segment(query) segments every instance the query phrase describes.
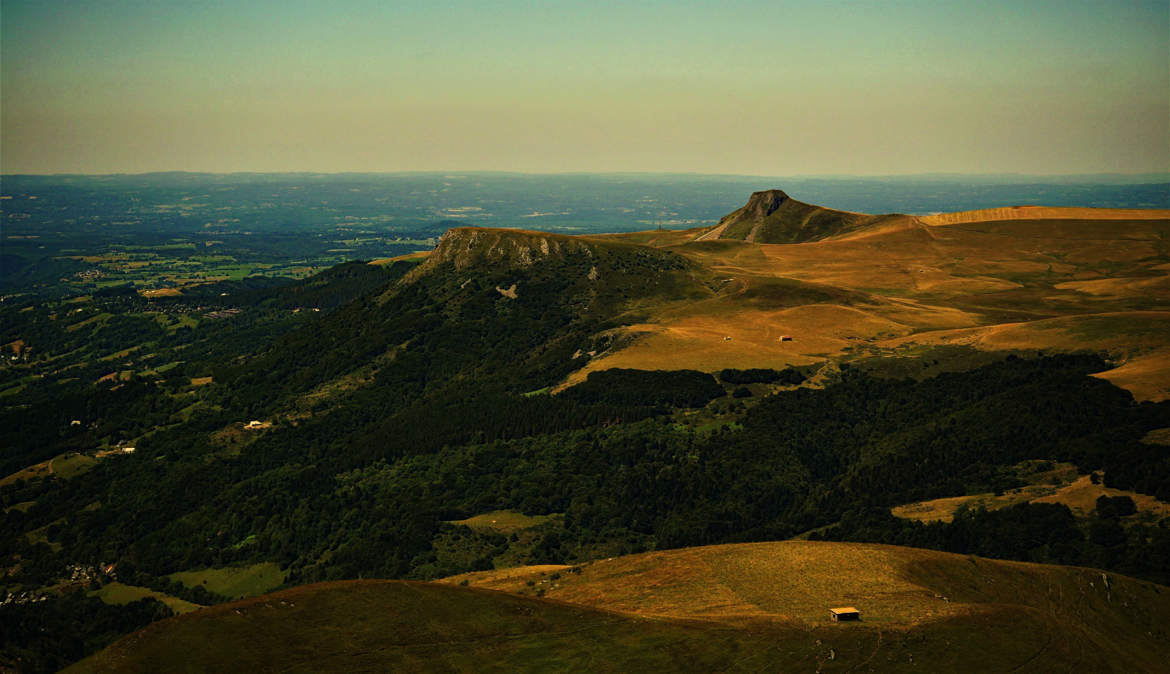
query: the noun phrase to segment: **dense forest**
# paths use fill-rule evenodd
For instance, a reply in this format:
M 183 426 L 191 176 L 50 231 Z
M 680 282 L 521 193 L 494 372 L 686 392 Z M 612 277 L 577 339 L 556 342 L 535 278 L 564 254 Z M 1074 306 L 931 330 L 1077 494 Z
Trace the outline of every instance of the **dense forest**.
M 898 543 L 1004 558 L 1091 565 L 1170 583 L 1170 520 L 1120 523 L 1130 514 L 1124 501 L 1101 503 L 1092 519 L 1078 519 L 1063 505 L 1026 504 L 1001 510 L 961 512 L 951 523 L 924 525 L 892 517 L 890 507 L 917 500 L 1009 489 L 1022 484 L 1010 467 L 1026 460 L 1073 462 L 1081 473 L 1100 473 L 1106 485 L 1170 500 L 1170 454 L 1141 442 L 1148 431 L 1170 425 L 1170 403 L 1135 403 L 1130 394 L 1090 375 L 1110 366 L 1094 355 L 1009 356 L 973 371 L 943 373 L 920 381 L 885 377 L 847 365 L 822 388 L 809 388 L 799 370 L 601 371 L 555 395 L 548 390 L 610 344 L 612 329 L 639 319 L 637 299 L 702 297 L 708 290 L 703 275 L 676 255 L 597 245 L 540 265 L 499 264 L 470 273 L 451 261 L 431 262 L 426 269 L 344 266 L 302 283 L 234 292 L 238 323 L 213 322 L 147 337 L 183 355 L 181 365 L 157 377 L 91 383 L 81 380 L 32 385 L 1 411 L 7 473 L 58 454 L 133 441 L 134 453 L 102 460 L 68 479 L 51 474 L 0 485 L 0 558 L 5 559 L 5 587 L 14 594 L 58 586 L 67 566 L 117 564 L 119 577 L 206 605 L 224 598 L 179 587 L 165 576 L 179 571 L 265 561 L 280 564 L 289 584 L 357 577 L 432 578 L 491 566 L 503 558 L 521 563 L 572 562 L 644 550 L 797 536 Z M 69 592 L 41 602 L 0 606 L 7 656 L 38 663 L 43 655 L 10 655 L 37 621 L 50 630 L 68 629 L 65 614 L 105 610 Z M 493 509 L 549 516 L 539 527 L 505 536 L 451 523 Z M 107 618 L 112 634 L 163 614 L 145 603 Z M 325 310 L 293 318 L 289 308 L 313 303 Z M 103 632 L 83 635 L 77 653 L 90 651 Z M 207 376 L 215 383 L 195 388 L 190 379 Z M 103 302 L 140 302 L 114 293 Z M 272 425 L 243 431 L 252 418 Z

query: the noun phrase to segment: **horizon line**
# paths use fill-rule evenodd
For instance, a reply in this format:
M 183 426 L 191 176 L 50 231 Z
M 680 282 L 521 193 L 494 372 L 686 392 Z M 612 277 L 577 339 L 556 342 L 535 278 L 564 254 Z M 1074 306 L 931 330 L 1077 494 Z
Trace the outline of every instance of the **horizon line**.
M 140 177 L 165 175 L 218 176 L 385 176 L 461 174 L 468 175 L 492 175 L 565 177 L 576 176 L 675 176 L 717 178 L 825 179 L 896 179 L 919 178 L 984 178 L 1005 177 L 1028 178 L 1157 178 L 1158 182 L 1170 180 L 1170 172 L 1141 172 L 1049 173 L 993 172 L 966 173 L 950 171 L 908 173 L 867 174 L 831 173 L 789 174 L 708 173 L 677 171 L 528 171 L 477 169 L 472 170 L 440 169 L 381 171 L 319 171 L 303 170 L 281 171 L 206 171 L 177 169 L 134 172 L 89 173 L 74 172 L 32 173 L 28 172 L 0 173 L 0 178 L 33 177 L 49 178 L 54 177 Z

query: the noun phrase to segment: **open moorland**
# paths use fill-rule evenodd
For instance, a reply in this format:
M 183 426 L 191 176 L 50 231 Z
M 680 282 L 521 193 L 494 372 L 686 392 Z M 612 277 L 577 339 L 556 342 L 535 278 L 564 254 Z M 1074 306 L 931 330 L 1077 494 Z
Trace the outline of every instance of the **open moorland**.
M 810 668 L 820 671 L 1156 671 L 1170 656 L 1165 623 L 1170 616 L 1170 593 L 1155 584 L 1093 570 L 1007 562 L 896 547 L 839 543 L 783 542 L 694 548 L 607 559 L 578 565 L 467 574 L 435 584 L 365 581 L 304 586 L 163 621 L 121 641 L 68 671 L 248 670 L 349 671 L 370 669 L 543 671 L 554 670 L 627 671 L 631 668 L 738 671 Z M 860 622 L 834 624 L 828 620 L 829 607 L 854 606 L 862 613 Z
M 633 343 L 593 361 L 569 380 L 580 381 L 591 371 L 614 367 L 654 369 L 685 367 L 711 371 L 723 368 L 775 367 L 919 352 L 937 345 L 967 345 L 984 351 L 1088 351 L 1109 353 L 1116 367 L 1099 375 L 1132 392 L 1138 399 L 1159 400 L 1170 398 L 1170 211 L 1019 207 L 930 216 L 859 216 L 829 232 L 798 229 L 816 207 L 801 206 L 791 236 L 809 239 L 786 244 L 754 243 L 730 237 L 729 220 L 716 227 L 682 232 L 633 234 L 616 237 L 675 252 L 708 268 L 719 286 L 708 299 L 667 305 L 623 330 Z M 771 203 L 750 204 L 727 218 L 764 209 Z M 768 225 L 785 213 L 782 206 L 758 220 Z M 775 191 L 754 195 L 756 201 L 775 199 Z

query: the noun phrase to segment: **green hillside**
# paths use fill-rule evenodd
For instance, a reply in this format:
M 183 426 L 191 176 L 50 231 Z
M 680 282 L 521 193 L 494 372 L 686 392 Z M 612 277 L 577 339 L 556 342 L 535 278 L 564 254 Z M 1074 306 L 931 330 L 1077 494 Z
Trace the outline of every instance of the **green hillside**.
M 556 601 L 459 586 L 387 581 L 354 581 L 309 585 L 158 622 L 65 671 L 75 672 L 232 671 L 726 671 L 1012 671 L 1155 672 L 1170 658 L 1166 628 L 1170 615 L 1170 588 L 1082 569 L 1004 563 L 906 549 L 806 543 L 798 552 L 773 562 L 768 547 L 738 545 L 618 559 L 587 565 L 581 574 L 563 573 L 553 584 L 588 586 L 584 593 Z M 814 608 L 807 618 L 770 613 L 689 616 L 660 611 L 614 613 L 603 609 L 605 597 L 670 596 L 677 590 L 679 574 L 689 573 L 698 581 L 731 582 L 737 593 L 762 607 L 811 604 Z M 844 598 L 863 607 L 861 622 L 833 624 L 826 619 L 830 602 Z M 832 581 L 835 563 L 851 571 L 845 595 Z M 732 581 L 718 569 L 726 563 L 757 571 Z M 810 578 L 787 576 L 808 565 L 821 570 Z M 592 594 L 592 607 L 577 601 Z

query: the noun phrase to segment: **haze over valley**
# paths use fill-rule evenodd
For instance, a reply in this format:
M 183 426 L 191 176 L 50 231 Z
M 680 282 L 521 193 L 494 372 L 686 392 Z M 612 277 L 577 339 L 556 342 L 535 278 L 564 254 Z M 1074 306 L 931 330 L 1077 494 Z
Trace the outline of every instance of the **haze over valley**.
M 1164 671 L 1170 656 L 1170 23 L 1170 4 L 822 2 L 641 3 L 604 9 L 581 3 L 132 3 L 11 3 L 4 2 L 0 206 L 0 672 L 309 671 Z

